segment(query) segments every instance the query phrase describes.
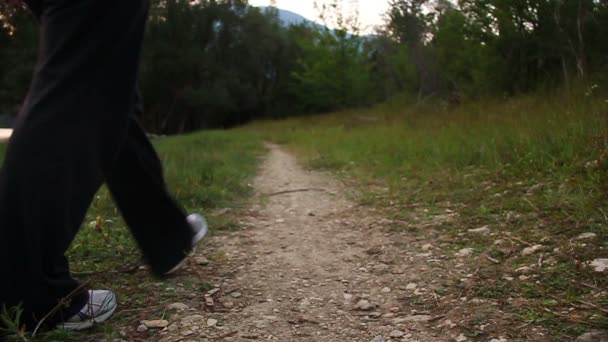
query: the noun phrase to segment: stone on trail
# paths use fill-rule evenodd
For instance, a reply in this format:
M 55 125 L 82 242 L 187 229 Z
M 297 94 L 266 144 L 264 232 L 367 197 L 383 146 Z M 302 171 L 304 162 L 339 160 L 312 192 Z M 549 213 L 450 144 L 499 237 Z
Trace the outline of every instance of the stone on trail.
M 462 249 L 454 255 L 457 257 L 461 257 L 463 258 L 468 257 L 472 255 L 474 251 L 472 248 L 466 248 Z
M 184 311 L 189 309 L 190 308 L 188 305 L 181 303 L 172 303 L 174 304 L 170 304 L 167 308 L 170 310 Z
M 455 341 L 458 342 L 464 342 L 468 340 L 466 336 L 464 334 L 460 334 L 459 336 L 455 338 Z
M 383 293 L 390 293 L 391 291 L 392 290 L 388 287 L 384 287 L 381 291 Z
M 489 235 L 491 232 L 490 228 L 487 226 L 485 226 L 480 228 L 474 229 L 469 229 L 468 232 L 469 234 L 480 235 Z
M 197 265 L 201 265 L 202 266 L 207 265 L 211 262 L 205 257 L 197 257 L 194 259 Z
M 399 330 L 394 330 L 390 333 L 390 337 L 393 338 L 400 338 L 404 336 L 405 335 L 404 332 L 403 332 Z
M 588 263 L 594 270 L 596 272 L 606 272 L 604 271 L 608 270 L 608 259 L 602 258 L 598 258 L 600 259 L 596 259 Z
M 181 323 L 185 325 L 199 324 L 205 321 L 205 317 L 201 315 L 190 315 L 192 316 L 188 316 L 181 319 Z
M 373 305 L 368 301 L 366 300 L 361 300 L 355 305 L 355 309 L 357 310 L 364 311 L 370 311 L 374 309 L 376 307 Z
M 608 333 L 601 331 L 591 331 L 593 332 L 588 332 L 580 336 L 576 339 L 576 342 L 608 342 Z
M 148 330 L 148 329 L 144 324 L 140 324 L 137 328 L 137 332 L 144 332 Z
M 579 235 L 579 236 L 574 239 L 576 240 L 581 240 L 594 239 L 597 235 L 597 234 L 589 232 L 587 233 L 583 233 Z
M 166 320 L 145 320 L 141 321 L 142 326 L 143 324 L 146 328 L 151 329 L 161 329 L 166 328 L 169 324 L 170 323 Z
M 210 319 L 207 320 L 207 326 L 209 327 L 213 327 L 217 325 L 218 321 L 215 319 L 210 318 Z
M 384 342 L 384 340 L 382 336 L 377 336 L 370 341 L 371 342 Z
M 544 246 L 542 245 L 533 245 L 535 246 L 525 248 L 522 252 L 522 255 L 527 256 L 534 254 L 540 251 Z

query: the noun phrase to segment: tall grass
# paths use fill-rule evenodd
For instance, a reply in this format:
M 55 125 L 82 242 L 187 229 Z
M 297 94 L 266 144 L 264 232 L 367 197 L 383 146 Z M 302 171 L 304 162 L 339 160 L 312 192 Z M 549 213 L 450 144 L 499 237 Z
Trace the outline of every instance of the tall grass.
M 443 254 L 466 246 L 498 259 L 498 263 L 482 267 L 472 261 L 478 281 L 468 290 L 467 296 L 503 300 L 514 297 L 526 299 L 526 310 L 504 306 L 505 327 L 513 336 L 525 339 L 525 327 L 543 326 L 553 340 L 571 340 L 590 327 L 606 328 L 608 323 L 600 309 L 606 305 L 605 297 L 588 286 L 598 289 L 608 289 L 608 279 L 582 266 L 588 261 L 607 257 L 608 225 L 608 169 L 607 136 L 608 96 L 573 91 L 465 103 L 455 108 L 435 103 L 412 105 L 397 101 L 370 109 L 349 111 L 323 116 L 256 123 L 246 128 L 264 138 L 286 145 L 301 156 L 311 167 L 331 170 L 362 190 L 362 201 L 383 209 L 387 216 L 394 216 L 410 234 L 424 234 L 429 229 L 409 230 L 422 221 L 434 232 L 441 235 Z M 539 263 L 537 256 L 523 256 L 517 251 L 506 252 L 493 242 L 499 238 L 520 242 L 519 250 L 531 244 L 542 244 L 553 265 L 545 266 L 536 281 L 508 281 L 502 278 L 520 267 Z M 565 312 L 578 300 L 595 305 L 586 311 L 580 309 L 571 317 L 554 314 L 555 310 Z M 467 229 L 491 226 L 492 236 L 469 238 Z M 583 232 L 596 232 L 597 238 L 576 244 L 573 239 Z M 457 214 L 449 221 L 437 220 L 446 212 Z M 477 332 L 473 325 L 469 333 Z
M 255 124 L 249 128 L 269 139 L 287 144 L 307 158 L 311 166 L 331 169 L 346 173 L 364 183 L 384 182 L 397 195 L 411 196 L 401 190 L 410 190 L 408 179 L 422 180 L 448 186 L 458 180 L 457 184 L 478 187 L 485 181 L 520 182 L 529 187 L 537 184 L 550 185 L 544 189 L 548 196 L 553 189 L 561 196 L 552 196 L 555 201 L 574 202 L 598 213 L 596 206 L 602 195 L 599 180 L 601 172 L 606 172 L 597 163 L 605 146 L 606 119 L 608 104 L 600 97 L 566 92 L 545 97 L 537 96 L 524 96 L 511 99 L 468 103 L 452 109 L 431 104 L 408 106 L 397 103 L 390 103 L 373 109 L 342 112 L 323 117 L 293 119 Z M 483 174 L 483 177 L 474 177 L 469 173 Z

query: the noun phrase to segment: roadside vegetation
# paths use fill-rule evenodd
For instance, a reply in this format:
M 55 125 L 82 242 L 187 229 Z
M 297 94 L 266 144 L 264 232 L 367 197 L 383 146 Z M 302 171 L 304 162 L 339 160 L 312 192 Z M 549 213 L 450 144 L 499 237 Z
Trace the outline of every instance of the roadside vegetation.
M 472 257 L 466 259 L 474 282 L 466 287 L 457 284 L 445 291 L 462 297 L 498 300 L 506 315 L 500 324 L 523 339 L 527 330 L 542 327 L 555 340 L 571 339 L 592 328 L 608 329 L 608 277 L 591 266 L 592 261 L 608 257 L 608 153 L 608 103 L 605 97 L 588 89 L 580 92 L 563 92 L 466 103 L 454 108 L 433 104 L 404 105 L 402 101 L 395 101 L 372 109 L 347 111 L 325 116 L 258 123 L 249 127 L 264 138 L 286 145 L 302 157 L 310 167 L 330 171 L 342 176 L 345 182 L 361 190 L 360 202 L 380 208 L 395 222 L 394 229 L 423 235 L 439 231 L 435 239 L 440 242 L 444 253 L 452 257 L 464 249 L 471 249 Z M 471 322 L 470 337 L 483 336 Z

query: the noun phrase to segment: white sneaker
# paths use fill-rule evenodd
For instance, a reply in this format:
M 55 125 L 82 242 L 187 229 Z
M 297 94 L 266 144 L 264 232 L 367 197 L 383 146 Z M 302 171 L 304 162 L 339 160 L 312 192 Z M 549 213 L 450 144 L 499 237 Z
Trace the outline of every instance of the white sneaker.
M 57 328 L 68 330 L 82 330 L 90 328 L 96 324 L 101 323 L 110 318 L 118 306 L 116 296 L 112 291 L 104 290 L 89 290 L 89 299 L 86 305 L 76 314 L 65 321 L 57 325 Z
M 174 267 L 169 271 L 164 274 L 166 275 L 170 275 L 174 273 L 182 267 L 188 257 L 194 253 L 196 245 L 205 237 L 208 231 L 208 226 L 207 222 L 204 217 L 198 214 L 190 214 L 186 218 L 192 229 L 194 233 L 192 240 L 192 248 L 191 252 L 187 255 Z

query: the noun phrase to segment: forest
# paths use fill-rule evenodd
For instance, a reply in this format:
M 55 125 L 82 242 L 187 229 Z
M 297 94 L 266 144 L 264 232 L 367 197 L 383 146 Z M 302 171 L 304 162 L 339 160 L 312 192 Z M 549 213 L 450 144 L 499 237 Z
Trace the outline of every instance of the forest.
M 372 34 L 362 34 L 356 13 L 344 13 L 341 0 L 318 6 L 320 24 L 282 25 L 276 10 L 251 7 L 246 0 L 152 0 L 140 80 L 145 101 L 145 112 L 140 119 L 148 131 L 159 134 L 177 134 L 201 129 L 233 127 L 256 119 L 306 115 L 369 106 L 397 97 L 414 102 L 435 100 L 449 107 L 480 98 L 498 98 L 585 86 L 593 88 L 608 83 L 608 1 L 597 0 L 391 0 L 384 24 Z M 0 1 L 0 112 L 5 120 L 16 114 L 27 90 L 36 59 L 39 32 L 36 20 L 24 7 Z

